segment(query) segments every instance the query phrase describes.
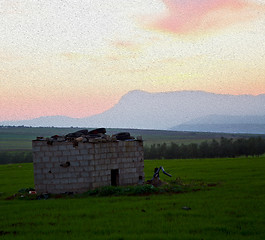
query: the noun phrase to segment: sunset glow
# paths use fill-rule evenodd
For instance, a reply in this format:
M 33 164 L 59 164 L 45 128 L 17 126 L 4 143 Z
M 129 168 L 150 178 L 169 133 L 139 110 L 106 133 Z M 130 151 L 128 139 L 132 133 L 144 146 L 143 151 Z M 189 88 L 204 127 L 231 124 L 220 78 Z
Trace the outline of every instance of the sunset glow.
M 63 115 L 73 117 L 87 117 L 104 111 L 115 105 L 123 95 L 130 91 L 137 89 L 154 92 L 189 90 L 200 90 L 217 93 L 230 94 L 251 94 L 256 95 L 265 93 L 265 2 L 256 0 L 138 0 L 128 1 L 122 0 L 86 1 L 78 0 L 74 1 L 30 0 L 1 0 L 0 8 L 0 121 L 24 119 L 50 115 Z

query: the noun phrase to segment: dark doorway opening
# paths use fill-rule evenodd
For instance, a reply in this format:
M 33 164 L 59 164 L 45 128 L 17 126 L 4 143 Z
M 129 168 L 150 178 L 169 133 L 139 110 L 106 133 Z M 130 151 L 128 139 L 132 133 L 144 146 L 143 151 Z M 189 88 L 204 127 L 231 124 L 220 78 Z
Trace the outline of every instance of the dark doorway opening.
M 119 186 L 119 169 L 112 169 L 111 172 L 111 186 Z

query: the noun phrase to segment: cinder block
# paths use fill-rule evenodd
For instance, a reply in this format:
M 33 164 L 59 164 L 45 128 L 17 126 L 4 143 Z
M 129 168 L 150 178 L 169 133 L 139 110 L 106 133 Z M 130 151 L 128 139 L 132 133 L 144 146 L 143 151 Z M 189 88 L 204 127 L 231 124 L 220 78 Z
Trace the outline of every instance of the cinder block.
M 119 165 L 117 164 L 110 164 L 110 169 L 118 169 L 119 167 Z
M 72 164 L 69 166 L 78 167 L 80 166 L 80 163 L 78 161 L 74 161 L 69 163 Z
M 88 161 L 85 160 L 80 162 L 80 166 L 88 166 Z
M 95 149 L 93 148 L 89 150 L 89 154 L 95 154 Z
M 87 149 L 87 143 L 79 142 L 77 147 L 79 150 L 86 149 Z
M 33 152 L 39 152 L 41 149 L 41 147 L 39 146 L 34 146 L 33 148 Z
M 92 176 L 88 176 L 90 177 L 86 178 L 87 184 L 88 182 L 90 186 L 91 185 L 92 188 L 92 183 L 96 182 L 95 181 L 94 177 Z
M 111 159 L 112 157 L 112 153 L 106 153 L 106 158 Z
M 91 173 L 92 177 L 96 177 L 99 176 L 99 171 L 94 171 Z
M 36 157 L 38 157 L 38 153 L 34 152 L 32 152 L 32 156 L 34 160 Z
M 97 171 L 102 169 L 102 166 L 100 165 L 96 165 L 95 168 L 96 172 Z
M 66 151 L 63 151 L 63 156 L 70 156 L 71 154 L 72 153 L 68 150 L 64 150 Z
M 71 151 L 70 149 L 70 153 L 72 156 L 79 155 L 81 151 L 82 150 L 77 149 L 72 149 Z
M 71 151 L 71 150 L 79 148 L 77 147 L 79 146 L 74 147 L 72 143 L 66 143 L 66 149 Z
M 43 157 L 42 159 L 42 163 L 43 162 L 45 163 L 50 162 L 50 158 L 48 157 Z
M 56 163 L 59 162 L 59 158 L 58 157 L 54 157 L 54 156 L 50 158 L 50 162 L 52 163 Z
M 73 172 L 72 174 L 71 172 L 70 178 L 74 178 L 77 179 L 81 177 L 81 173 L 83 172 Z
M 60 151 L 54 151 L 53 154 L 53 156 L 62 156 L 62 152 Z
M 109 165 L 110 163 L 110 159 L 107 159 L 104 161 L 105 165 Z
M 41 163 L 42 162 L 42 158 L 40 157 L 33 157 L 33 162 L 36 163 Z
M 122 147 L 125 146 L 125 142 L 123 141 L 119 141 L 118 143 L 118 147 Z
M 95 169 L 95 167 L 93 166 L 89 166 L 88 169 L 88 171 L 94 171 Z
M 81 177 L 85 177 L 85 178 L 89 177 L 89 174 L 86 172 L 82 172 L 81 175 Z
M 66 145 L 62 145 L 58 147 L 58 149 L 63 151 L 67 150 L 67 149 Z
M 101 176 L 97 176 L 95 179 L 95 181 L 99 183 L 102 182 L 102 177 Z
M 69 180 L 69 184 L 73 183 L 77 183 L 77 179 L 75 178 L 70 178 Z
M 91 143 L 84 143 L 85 148 L 90 150 L 91 149 L 95 148 L 93 147 L 95 146 Z
M 56 178 L 52 179 L 52 182 L 50 183 L 57 185 L 61 184 L 61 179 L 57 179 Z
M 129 169 L 131 166 L 131 164 L 129 163 L 124 163 L 124 167 L 125 169 Z
M 93 182 L 95 183 L 92 183 L 92 187 L 95 188 L 101 187 L 99 186 L 101 185 L 97 182 Z
M 84 178 L 79 178 L 77 179 L 78 183 L 84 183 Z
M 96 157 L 92 154 L 88 154 L 90 155 L 87 155 L 88 159 L 88 160 L 92 160 Z
M 46 145 L 39 147 L 42 149 L 40 150 L 44 152 L 47 151 L 51 151 L 52 150 L 52 146 L 50 145 Z
M 134 155 L 137 157 L 141 156 L 140 155 L 140 152 L 136 151 L 135 153 L 134 151 Z
M 91 167 L 93 165 L 95 165 L 95 160 L 91 160 L 90 163 Z
M 59 150 L 59 146 L 57 145 L 56 144 L 55 142 L 52 146 L 50 146 L 51 149 L 49 150 L 54 152 Z
M 101 165 L 101 169 L 104 170 L 108 169 L 108 166 L 106 164 L 102 164 L 104 165 Z
M 43 179 L 44 176 L 42 174 L 42 169 L 36 169 L 34 172 L 34 178 L 39 180 Z
M 68 160 L 66 161 L 73 162 L 71 161 L 76 161 L 77 159 L 77 157 L 75 156 L 70 155 L 68 156 L 63 157 Z
M 80 149 L 80 154 L 83 155 L 87 155 L 88 154 L 88 150 L 86 149 L 82 149 L 81 151 Z
M 104 165 L 105 163 L 105 159 L 99 159 L 98 162 L 99 165 Z
M 40 157 L 44 157 L 44 152 L 37 152 L 38 155 L 36 156 Z
M 74 177 L 74 173 L 66 172 L 64 173 L 62 173 L 62 179 L 68 179 Z
M 45 176 L 46 179 L 53 179 L 54 177 L 55 176 L 51 173 L 46 173 Z
M 118 158 L 114 158 L 110 159 L 110 161 L 111 164 L 116 164 L 120 162 L 120 159 Z
M 45 166 L 45 168 L 52 168 L 53 166 L 53 164 L 51 163 L 46 163 Z
M 64 185 L 60 184 L 55 186 L 56 190 L 61 190 L 65 189 Z

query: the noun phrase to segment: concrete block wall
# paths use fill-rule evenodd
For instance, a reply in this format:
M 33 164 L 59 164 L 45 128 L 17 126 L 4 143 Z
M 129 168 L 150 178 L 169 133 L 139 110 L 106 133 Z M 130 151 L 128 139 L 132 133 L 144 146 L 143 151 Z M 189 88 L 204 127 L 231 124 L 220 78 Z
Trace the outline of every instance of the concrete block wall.
M 40 141 L 34 140 L 32 143 L 34 171 L 34 176 L 35 188 L 38 193 L 53 193 L 76 192 L 82 192 L 99 187 L 113 185 L 113 181 L 118 181 L 116 185 L 133 185 L 144 181 L 144 166 L 143 141 L 126 141 L 86 143 L 80 142 L 75 148 L 72 142 L 54 142 L 49 146 L 46 141 Z M 119 174 L 115 180 L 113 173 Z

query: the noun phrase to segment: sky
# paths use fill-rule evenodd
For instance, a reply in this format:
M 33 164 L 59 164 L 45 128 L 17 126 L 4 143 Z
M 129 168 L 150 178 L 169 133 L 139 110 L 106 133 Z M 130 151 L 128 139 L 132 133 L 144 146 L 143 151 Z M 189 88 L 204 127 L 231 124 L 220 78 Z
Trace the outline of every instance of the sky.
M 142 90 L 150 92 L 158 92 L 192 90 L 199 90 L 221 94 L 249 94 L 254 95 L 265 94 L 265 0 L 103 0 L 0 0 L 0 121 L 27 119 L 43 116 L 62 115 L 73 117 L 86 117 L 103 112 L 115 105 L 123 95 L 132 90 Z

